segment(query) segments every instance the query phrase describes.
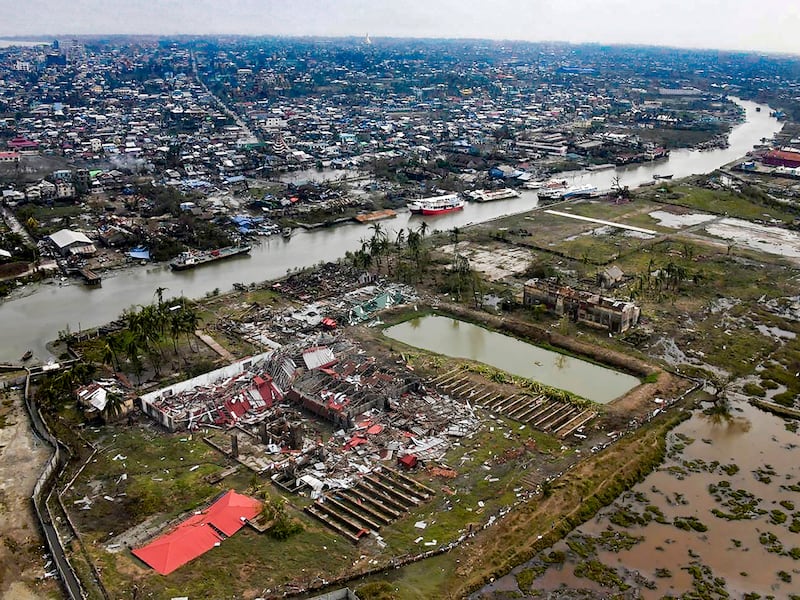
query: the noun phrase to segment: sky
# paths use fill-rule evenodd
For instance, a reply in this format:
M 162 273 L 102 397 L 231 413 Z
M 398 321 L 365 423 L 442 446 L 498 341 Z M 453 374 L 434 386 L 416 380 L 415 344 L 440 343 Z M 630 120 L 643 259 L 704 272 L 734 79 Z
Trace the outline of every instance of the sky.
M 305 36 L 334 36 L 407 37 L 474 38 L 541 41 L 591 42 L 743 50 L 800 54 L 800 0 L 297 0 L 0 0 L 0 36 L 111 34 L 223 34 Z

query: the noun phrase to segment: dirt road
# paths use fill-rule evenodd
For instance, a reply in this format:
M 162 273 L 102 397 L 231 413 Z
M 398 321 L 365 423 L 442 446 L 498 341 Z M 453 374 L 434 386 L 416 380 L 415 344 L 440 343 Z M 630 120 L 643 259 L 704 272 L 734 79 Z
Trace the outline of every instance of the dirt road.
M 45 577 L 48 558 L 42 542 L 30 500 L 34 484 L 50 454 L 49 448 L 32 433 L 22 400 L 22 390 L 0 390 L 0 542 L 0 600 L 36 600 L 48 598 L 60 598 L 62 594 L 56 577 Z

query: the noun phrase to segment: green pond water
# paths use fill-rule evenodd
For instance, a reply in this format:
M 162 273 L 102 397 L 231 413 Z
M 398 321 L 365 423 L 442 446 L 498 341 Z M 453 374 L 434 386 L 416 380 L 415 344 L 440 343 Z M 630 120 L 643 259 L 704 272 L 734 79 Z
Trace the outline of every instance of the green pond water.
M 448 317 L 431 315 L 411 320 L 385 329 L 384 336 L 421 349 L 456 358 L 471 359 L 497 368 L 512 374 L 532 379 L 553 387 L 568 391 L 598 403 L 607 403 L 623 395 L 640 383 L 636 377 L 575 358 L 560 354 L 472 324 Z

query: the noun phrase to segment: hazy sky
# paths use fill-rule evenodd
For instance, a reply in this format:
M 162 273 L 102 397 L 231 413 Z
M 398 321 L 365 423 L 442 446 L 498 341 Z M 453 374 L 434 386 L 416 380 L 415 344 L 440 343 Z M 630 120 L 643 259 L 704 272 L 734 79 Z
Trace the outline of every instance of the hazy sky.
M 213 34 L 349 36 L 353 35 L 425 37 L 460 37 L 548 41 L 628 43 L 800 53 L 800 0 L 0 0 L 0 35 L 65 34 Z

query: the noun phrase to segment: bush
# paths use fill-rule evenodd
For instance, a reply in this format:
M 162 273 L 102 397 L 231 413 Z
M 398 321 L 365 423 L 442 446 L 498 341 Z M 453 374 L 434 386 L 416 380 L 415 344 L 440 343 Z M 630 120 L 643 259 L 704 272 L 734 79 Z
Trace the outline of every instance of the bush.
M 394 593 L 394 587 L 388 581 L 374 581 L 366 584 L 357 589 L 356 593 L 358 597 L 364 600 L 393 600 L 397 597 Z
M 744 392 L 750 396 L 762 398 L 766 396 L 766 391 L 760 386 L 756 384 L 750 383 L 746 383 L 743 388 Z

